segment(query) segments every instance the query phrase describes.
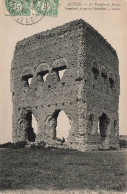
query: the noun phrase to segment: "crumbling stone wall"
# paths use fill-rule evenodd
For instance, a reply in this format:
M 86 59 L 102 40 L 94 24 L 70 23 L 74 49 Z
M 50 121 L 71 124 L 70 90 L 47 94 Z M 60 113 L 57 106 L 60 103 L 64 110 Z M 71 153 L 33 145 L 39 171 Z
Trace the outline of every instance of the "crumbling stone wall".
M 43 32 L 18 42 L 16 46 L 11 69 L 11 88 L 13 104 L 13 142 L 28 140 L 29 141 L 39 141 L 43 140 L 51 144 L 57 141 L 56 134 L 57 118 L 60 111 L 63 110 L 69 118 L 71 125 L 68 140 L 65 144 L 72 148 L 84 151 L 101 148 L 115 147 L 119 147 L 118 141 L 119 129 L 119 117 L 118 113 L 119 93 L 119 80 L 118 59 L 115 51 L 102 36 L 83 20 L 77 20 L 56 28 Z M 32 113 L 38 122 L 38 133 L 35 134 L 31 124 Z M 61 80 L 59 74 L 60 70 L 66 70 Z M 46 74 L 47 76 L 45 81 Z

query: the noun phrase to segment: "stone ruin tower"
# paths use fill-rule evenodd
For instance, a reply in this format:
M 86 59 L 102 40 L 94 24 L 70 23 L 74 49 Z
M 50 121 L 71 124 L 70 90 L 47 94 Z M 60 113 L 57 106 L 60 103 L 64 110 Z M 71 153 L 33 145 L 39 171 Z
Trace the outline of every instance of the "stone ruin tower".
M 81 151 L 112 147 L 119 148 L 118 138 L 119 134 L 119 115 L 118 110 L 120 87 L 119 73 L 118 58 L 116 52 L 108 42 L 95 30 L 83 20 L 76 20 L 59 27 L 37 34 L 18 42 L 16 46 L 11 68 L 11 88 L 13 104 L 13 142 L 28 140 L 29 141 L 44 141 L 50 145 L 57 144 L 57 136 L 56 132 L 57 118 L 60 111 L 63 110 L 69 118 L 71 126 L 69 133 L 68 140 L 63 143 L 63 146 L 67 145 L 70 148 L 76 149 Z M 38 126 L 38 131 L 36 135 L 32 126 L 32 113 L 36 119 Z M 61 70 L 66 70 L 61 80 L 59 74 Z M 47 75 L 46 81 L 44 79 L 45 75 Z

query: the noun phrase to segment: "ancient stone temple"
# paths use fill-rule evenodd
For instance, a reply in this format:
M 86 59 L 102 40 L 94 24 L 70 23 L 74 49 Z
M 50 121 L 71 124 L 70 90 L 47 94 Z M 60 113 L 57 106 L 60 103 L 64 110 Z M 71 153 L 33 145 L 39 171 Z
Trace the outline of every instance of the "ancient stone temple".
M 69 132 L 68 139 L 62 144 L 71 148 L 83 151 L 96 149 L 100 148 L 119 147 L 118 139 L 119 131 L 119 115 L 118 111 L 120 87 L 119 73 L 118 58 L 116 52 L 108 42 L 95 30 L 83 20 L 76 20 L 59 27 L 37 34 L 18 42 L 16 46 L 11 69 L 11 88 L 13 104 L 13 142 L 21 141 L 25 140 L 34 142 L 43 141 L 51 145 L 58 142 L 56 129 L 58 114 L 63 110 L 69 119 L 71 127 Z M 32 124 L 32 114 L 35 118 L 38 126 L 38 132 L 35 134 Z M 63 78 L 60 77 L 60 72 L 64 70 Z

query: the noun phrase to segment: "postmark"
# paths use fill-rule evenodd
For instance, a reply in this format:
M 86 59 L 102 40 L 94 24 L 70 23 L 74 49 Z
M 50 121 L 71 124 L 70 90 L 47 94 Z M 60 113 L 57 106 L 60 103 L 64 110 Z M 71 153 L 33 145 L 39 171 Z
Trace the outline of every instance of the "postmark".
M 14 16 L 14 20 L 18 23 L 24 25 L 30 25 L 35 24 L 40 21 L 43 17 L 44 16 Z
M 59 0 L 5 0 L 5 4 L 7 12 L 6 16 L 10 16 L 14 17 L 15 21 L 19 23 L 20 24 L 26 25 L 30 25 L 34 24 L 38 22 L 45 16 L 57 16 L 58 14 L 58 6 Z

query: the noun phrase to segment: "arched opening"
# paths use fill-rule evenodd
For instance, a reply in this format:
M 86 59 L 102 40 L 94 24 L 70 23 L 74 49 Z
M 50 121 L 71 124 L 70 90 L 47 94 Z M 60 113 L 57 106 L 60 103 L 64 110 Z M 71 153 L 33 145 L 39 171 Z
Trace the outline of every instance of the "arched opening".
M 49 71 L 45 71 L 37 73 L 38 81 L 45 82 L 47 78 Z
M 23 81 L 24 81 L 24 85 L 25 87 L 29 87 L 31 83 L 33 76 L 34 72 L 33 68 L 29 67 L 27 68 L 25 68 L 22 72 L 21 76 Z
M 32 127 L 34 131 L 35 134 L 37 134 L 38 130 L 38 126 L 37 121 L 32 113 Z
M 29 75 L 27 76 L 23 76 L 22 79 L 24 81 L 24 85 L 25 87 L 28 86 L 29 87 L 31 83 L 33 76 L 34 75 Z
M 94 60 L 92 66 L 92 70 L 94 77 L 94 79 L 97 80 L 99 76 L 99 72 L 98 65 Z
M 114 80 L 111 78 L 109 78 L 110 88 L 113 89 L 114 87 Z
M 28 83 L 30 87 L 30 85 L 32 80 L 32 77 L 28 79 Z
M 52 70 L 57 72 L 59 77 L 59 80 L 61 80 L 64 74 L 67 69 L 68 64 L 66 60 L 64 58 L 62 59 L 58 59 L 53 62 L 52 66 Z
M 99 76 L 99 72 L 94 66 L 92 69 L 94 75 L 94 79 L 97 80 Z
M 114 79 L 115 81 L 114 76 L 112 73 L 111 74 L 110 72 L 109 78 L 109 82 L 111 90 L 115 89 L 114 88 L 115 82 Z
M 63 69 L 63 70 L 58 71 L 60 80 L 61 80 L 66 70 L 67 69 Z
M 60 80 L 61 80 L 64 74 L 67 69 L 66 66 L 62 66 L 62 67 L 53 68 L 53 71 L 56 71 L 58 73 L 59 79 Z
M 57 118 L 56 134 L 56 137 L 61 139 L 64 138 L 66 142 L 67 138 L 68 140 L 69 132 L 71 127 L 70 122 L 68 117 L 65 113 L 64 111 L 60 111 Z
M 28 141 L 35 142 L 37 132 L 38 128 L 37 122 L 34 116 L 30 110 L 26 115 L 26 120 L 27 126 L 26 130 L 28 139 Z
M 44 83 L 46 81 L 48 74 L 47 72 L 43 77 Z
M 48 121 L 46 121 L 47 125 L 47 128 L 49 128 L 50 137 L 53 139 L 54 139 L 58 140 L 62 142 L 67 141 L 69 135 L 70 127 L 71 129 L 71 124 L 70 124 L 71 122 L 68 117 L 65 113 L 65 112 L 61 110 L 58 110 L 54 112 L 53 115 L 48 118 Z
M 43 64 L 39 64 L 36 70 L 35 75 L 37 76 L 38 80 L 38 81 L 43 82 L 45 82 L 47 77 L 49 73 L 49 68 L 50 68 L 48 64 L 46 63 L 41 63 Z
M 106 114 L 104 112 L 101 117 L 99 119 L 99 133 L 101 136 L 101 140 L 104 141 L 107 135 L 107 131 L 110 121 Z

